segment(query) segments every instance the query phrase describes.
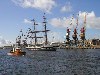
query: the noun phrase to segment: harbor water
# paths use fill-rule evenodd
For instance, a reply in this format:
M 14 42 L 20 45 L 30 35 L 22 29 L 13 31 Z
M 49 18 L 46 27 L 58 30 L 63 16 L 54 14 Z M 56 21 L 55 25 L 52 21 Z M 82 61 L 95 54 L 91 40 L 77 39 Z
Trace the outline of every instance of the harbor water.
M 6 54 L 11 50 L 7 49 L 3 50 L 1 48 L 0 53 L 0 75 L 100 75 L 100 50 L 98 49 L 88 49 L 82 50 L 84 49 L 80 50 L 82 49 L 78 50 L 76 49 L 71 50 L 59 49 L 56 51 L 36 51 L 22 50 L 27 52 L 26 56 L 10 56 Z

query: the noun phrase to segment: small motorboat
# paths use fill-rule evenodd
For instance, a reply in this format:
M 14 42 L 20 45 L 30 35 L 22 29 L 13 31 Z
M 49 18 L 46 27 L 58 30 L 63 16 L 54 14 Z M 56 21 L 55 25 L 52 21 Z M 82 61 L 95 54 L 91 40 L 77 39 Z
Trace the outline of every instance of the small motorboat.
M 6 54 L 10 55 L 17 56 L 22 56 L 26 55 L 26 52 L 22 51 L 21 48 L 13 48 L 13 50 L 12 50 L 8 53 Z

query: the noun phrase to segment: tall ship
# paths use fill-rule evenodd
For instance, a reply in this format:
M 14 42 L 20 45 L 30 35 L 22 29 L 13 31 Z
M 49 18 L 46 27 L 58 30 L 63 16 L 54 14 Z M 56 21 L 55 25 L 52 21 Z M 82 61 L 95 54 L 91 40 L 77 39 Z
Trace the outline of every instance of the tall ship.
M 44 30 L 36 30 L 36 25 L 39 25 L 35 23 L 35 20 L 31 20 L 33 21 L 34 29 L 33 31 L 30 27 L 29 29 L 28 36 L 29 38 L 34 39 L 34 45 L 32 42 L 32 46 L 29 46 L 25 48 L 31 50 L 32 50 L 36 51 L 34 50 L 43 51 L 56 51 L 56 50 L 53 46 L 48 43 L 48 39 L 47 32 L 51 30 L 48 30 L 47 28 L 47 24 L 45 14 L 44 12 L 43 20 L 42 24 L 43 23 Z M 38 44 L 37 42 L 39 38 L 43 39 L 44 38 L 44 42 L 42 44 Z M 44 33 L 44 37 L 38 37 L 37 38 L 37 33 Z M 30 33 L 31 35 L 30 37 L 29 35 Z
M 40 49 L 40 46 L 38 46 L 38 40 L 39 38 L 43 38 L 44 37 L 39 37 L 36 35 L 42 31 L 36 30 L 36 26 L 38 26 L 38 25 L 34 19 L 32 20 L 31 20 L 33 24 L 33 30 L 30 28 L 28 28 L 28 33 L 27 37 L 31 39 L 31 44 L 27 47 L 25 48 L 27 49 L 31 49 L 36 50 Z

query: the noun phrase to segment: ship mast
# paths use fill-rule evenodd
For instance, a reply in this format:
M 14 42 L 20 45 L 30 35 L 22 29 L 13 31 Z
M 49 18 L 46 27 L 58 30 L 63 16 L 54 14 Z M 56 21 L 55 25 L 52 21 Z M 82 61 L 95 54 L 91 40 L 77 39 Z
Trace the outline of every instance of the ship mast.
M 45 41 L 45 45 L 49 44 L 48 43 L 47 32 L 51 30 L 47 30 L 47 28 L 46 24 L 47 24 L 46 20 L 45 13 L 44 14 L 43 19 L 44 31 L 41 32 L 44 32 Z
M 36 32 L 37 34 L 36 29 L 36 25 L 39 25 L 35 23 L 35 20 L 33 20 L 34 24 L 34 34 L 35 42 L 35 46 L 37 43 L 37 41 Z
M 31 32 L 28 32 L 35 35 L 32 35 L 29 37 L 33 39 L 34 37 L 34 42 L 36 43 L 34 43 L 36 47 L 37 42 L 37 38 L 44 38 L 42 37 L 37 37 L 37 35 L 36 34 L 42 31 L 37 31 L 36 29 L 36 25 L 38 25 L 35 21 L 34 19 L 30 21 L 34 22 L 33 23 L 33 27 L 34 27 L 32 31 L 32 29 L 28 30 Z
M 21 45 L 22 40 L 21 42 L 21 40 L 23 35 L 22 31 L 22 28 L 20 31 L 21 34 L 22 32 L 21 36 L 19 33 L 19 36 L 17 36 L 16 40 L 16 44 L 19 48 Z

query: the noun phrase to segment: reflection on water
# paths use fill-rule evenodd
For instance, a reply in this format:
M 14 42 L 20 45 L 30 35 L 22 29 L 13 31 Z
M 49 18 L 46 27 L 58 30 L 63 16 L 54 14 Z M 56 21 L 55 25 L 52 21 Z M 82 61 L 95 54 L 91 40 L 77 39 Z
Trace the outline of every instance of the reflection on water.
M 49 51 L 32 51 L 24 50 L 28 53 L 27 54 L 26 56 L 8 56 L 7 53 L 11 50 L 0 50 L 0 75 L 76 75 L 74 74 L 79 75 L 100 75 L 100 53 L 99 49 L 95 49 L 97 50 L 65 50 Z

